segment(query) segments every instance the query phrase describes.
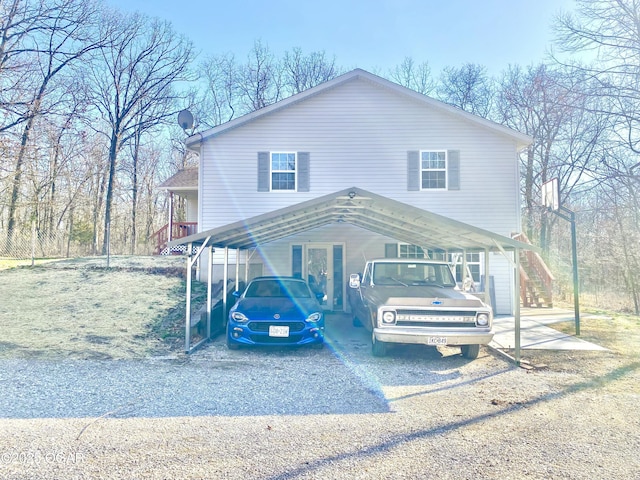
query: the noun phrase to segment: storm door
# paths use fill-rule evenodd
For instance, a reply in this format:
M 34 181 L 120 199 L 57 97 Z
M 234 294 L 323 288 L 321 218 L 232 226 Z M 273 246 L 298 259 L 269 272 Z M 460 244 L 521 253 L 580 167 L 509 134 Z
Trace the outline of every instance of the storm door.
M 321 295 L 320 302 L 325 310 L 343 311 L 343 291 L 344 287 L 343 276 L 343 244 L 331 244 L 309 243 L 309 244 L 292 246 L 292 268 L 294 276 L 301 276 L 306 280 L 313 291 Z

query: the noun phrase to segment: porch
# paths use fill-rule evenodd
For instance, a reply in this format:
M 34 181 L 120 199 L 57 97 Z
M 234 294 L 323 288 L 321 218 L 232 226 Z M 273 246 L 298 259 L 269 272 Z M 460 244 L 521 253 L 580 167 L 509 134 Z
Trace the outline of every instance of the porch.
M 180 254 L 185 252 L 183 246 L 178 246 L 170 248 L 168 246 L 169 242 L 197 233 L 198 229 L 198 222 L 169 222 L 162 227 L 150 236 L 150 241 L 153 246 L 153 255 L 159 255 Z

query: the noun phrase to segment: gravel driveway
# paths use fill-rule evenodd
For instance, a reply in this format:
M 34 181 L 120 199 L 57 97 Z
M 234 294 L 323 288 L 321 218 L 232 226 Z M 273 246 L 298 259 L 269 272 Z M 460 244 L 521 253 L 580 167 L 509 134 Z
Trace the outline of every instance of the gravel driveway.
M 540 369 L 529 371 L 516 367 L 485 349 L 476 361 L 463 360 L 456 349 L 394 348 L 385 359 L 371 357 L 365 331 L 352 328 L 344 316 L 330 316 L 327 323 L 332 341 L 324 350 L 248 349 L 228 351 L 221 338 L 188 357 L 103 361 L 0 360 L 0 479 L 55 478 L 239 478 L 433 478 L 470 479 L 571 478 L 640 478 L 640 364 L 602 351 L 592 354 L 606 362 L 604 374 L 574 369 Z

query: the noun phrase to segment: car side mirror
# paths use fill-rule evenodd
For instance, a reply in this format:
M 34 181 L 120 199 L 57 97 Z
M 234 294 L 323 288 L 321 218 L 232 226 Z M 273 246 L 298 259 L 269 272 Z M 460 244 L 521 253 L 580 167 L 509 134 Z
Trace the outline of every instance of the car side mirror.
M 234 297 L 238 298 L 242 295 L 242 291 L 238 290 L 234 291 L 233 290 L 232 294 Z
M 349 284 L 350 288 L 359 288 L 360 286 L 360 278 L 359 274 L 350 274 L 349 280 Z

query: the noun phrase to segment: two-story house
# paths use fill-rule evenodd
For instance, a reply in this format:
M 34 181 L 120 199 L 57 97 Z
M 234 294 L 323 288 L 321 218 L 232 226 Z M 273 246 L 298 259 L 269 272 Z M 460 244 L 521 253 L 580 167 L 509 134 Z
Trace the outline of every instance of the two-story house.
M 326 291 L 326 308 L 339 311 L 347 308 L 348 274 L 361 271 L 365 259 L 388 256 L 429 256 L 458 262 L 459 281 L 463 270 L 474 276 L 474 288 L 479 289 L 491 264 L 490 278 L 495 286 L 494 311 L 507 314 L 514 311 L 514 252 L 523 245 L 511 239 L 511 234 L 521 231 L 518 153 L 532 142 L 528 136 L 423 95 L 357 68 L 311 89 L 188 138 L 187 147 L 200 153 L 196 188 L 192 176 L 187 195 L 197 214 L 197 232 L 169 244 L 207 242 L 215 247 L 213 275 L 220 278 L 223 264 L 240 265 L 226 268 L 232 278 L 237 270 L 241 278 L 273 274 L 302 276 Z M 171 179 L 163 185 L 172 192 Z

